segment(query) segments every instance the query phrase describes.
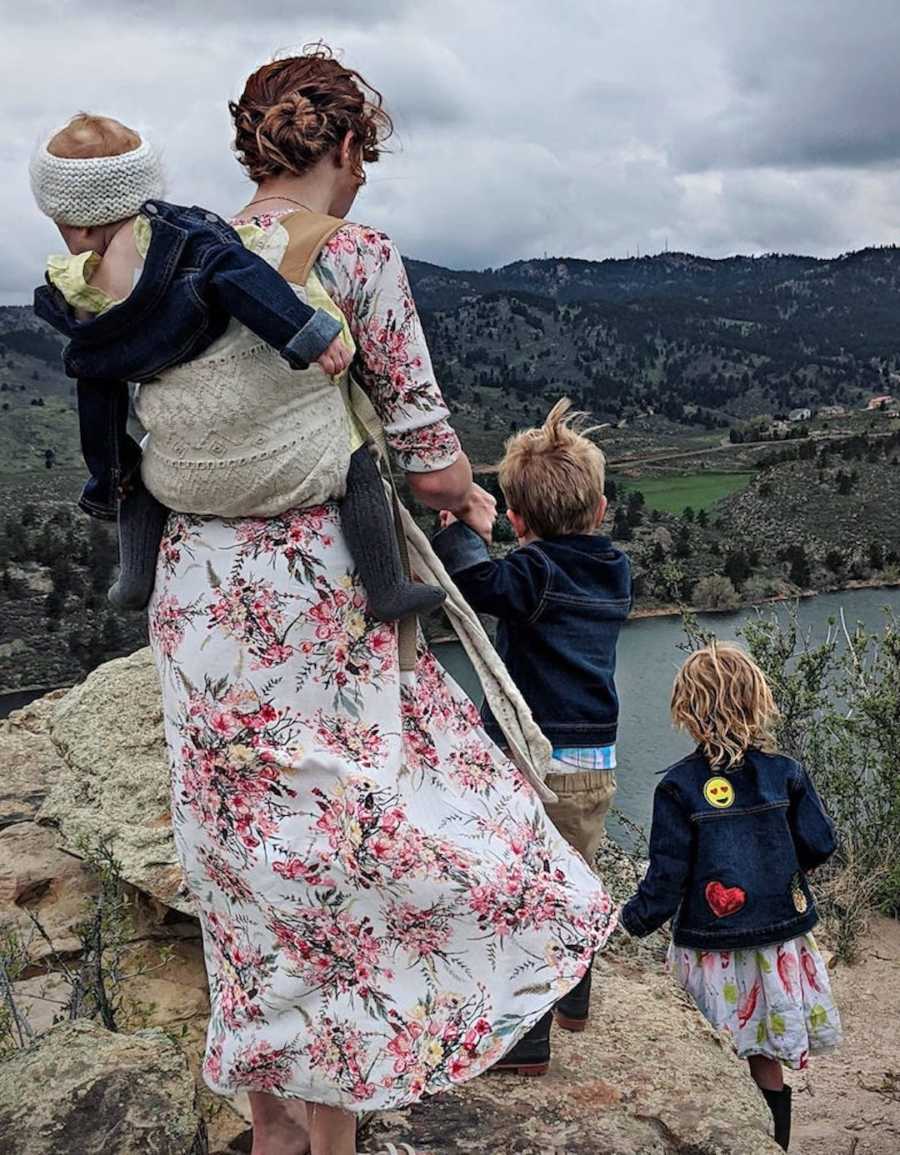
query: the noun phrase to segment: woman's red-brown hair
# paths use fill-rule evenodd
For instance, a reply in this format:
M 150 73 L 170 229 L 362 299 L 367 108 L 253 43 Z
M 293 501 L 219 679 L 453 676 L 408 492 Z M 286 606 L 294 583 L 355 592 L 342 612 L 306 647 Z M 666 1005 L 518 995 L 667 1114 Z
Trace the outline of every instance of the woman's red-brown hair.
M 382 97 L 358 72 L 342 65 L 327 46 L 320 43 L 305 48 L 301 55 L 278 59 L 259 68 L 249 77 L 239 100 L 228 103 L 235 127 L 235 152 L 254 182 L 286 173 L 304 174 L 323 157 L 338 149 L 350 132 L 356 149 L 355 163 L 357 176 L 363 181 L 363 164 L 379 160 L 381 145 L 393 130 L 391 119 L 382 107 Z

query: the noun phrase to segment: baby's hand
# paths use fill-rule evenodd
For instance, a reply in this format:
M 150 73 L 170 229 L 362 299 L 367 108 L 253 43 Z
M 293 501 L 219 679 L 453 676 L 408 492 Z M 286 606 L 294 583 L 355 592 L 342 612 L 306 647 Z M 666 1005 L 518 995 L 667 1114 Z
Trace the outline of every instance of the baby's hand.
M 352 357 L 349 350 L 338 335 L 330 344 L 319 358 L 317 362 L 324 372 L 330 376 L 336 376 L 343 372 L 351 363 Z
M 445 529 L 450 525 L 456 522 L 458 519 L 453 513 L 448 510 L 441 510 L 439 516 L 439 522 L 441 529 Z

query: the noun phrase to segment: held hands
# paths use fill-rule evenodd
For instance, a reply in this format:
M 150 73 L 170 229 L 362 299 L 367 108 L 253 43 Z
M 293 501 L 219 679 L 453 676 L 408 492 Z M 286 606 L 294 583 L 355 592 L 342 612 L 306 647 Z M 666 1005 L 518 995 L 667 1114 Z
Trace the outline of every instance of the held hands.
M 316 362 L 328 376 L 336 376 L 343 372 L 350 364 L 352 360 L 350 351 L 339 336 L 336 336 Z
M 441 528 L 445 528 L 457 521 L 462 521 L 472 529 L 487 543 L 491 543 L 493 525 L 497 516 L 497 503 L 493 496 L 477 484 L 473 484 L 463 504 L 455 510 L 442 510 L 439 515 Z

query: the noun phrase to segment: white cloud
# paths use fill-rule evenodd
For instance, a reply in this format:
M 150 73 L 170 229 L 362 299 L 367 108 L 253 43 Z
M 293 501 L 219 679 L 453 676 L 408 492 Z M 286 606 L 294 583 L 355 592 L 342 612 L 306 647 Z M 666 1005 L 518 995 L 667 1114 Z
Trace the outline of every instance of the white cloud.
M 382 91 L 399 130 L 390 155 L 374 168 L 354 214 L 394 234 L 410 255 L 458 266 L 485 265 L 541 254 L 599 257 L 668 246 L 719 255 L 735 251 L 788 250 L 827 253 L 894 238 L 900 218 L 900 185 L 891 165 L 900 152 L 900 82 L 895 64 L 900 41 L 900 9 L 893 0 L 870 0 L 850 7 L 841 0 L 768 0 L 724 5 L 718 0 L 578 0 L 552 6 L 544 0 L 332 0 L 188 3 L 178 0 L 39 1 L 27 7 L 5 6 L 0 68 L 15 80 L 5 86 L 0 132 L 0 180 L 3 186 L 1 299 L 23 299 L 40 275 L 45 253 L 59 244 L 30 201 L 26 161 L 37 139 L 82 107 L 151 128 L 166 155 L 171 196 L 227 211 L 246 200 L 246 182 L 231 152 L 227 105 L 252 69 L 275 53 L 323 37 Z

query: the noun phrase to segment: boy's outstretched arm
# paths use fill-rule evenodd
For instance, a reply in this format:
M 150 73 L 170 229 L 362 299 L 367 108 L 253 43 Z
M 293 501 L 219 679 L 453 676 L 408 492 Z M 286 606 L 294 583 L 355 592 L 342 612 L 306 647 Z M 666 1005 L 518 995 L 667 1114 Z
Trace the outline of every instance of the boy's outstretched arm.
M 483 539 L 465 524 L 457 521 L 438 532 L 432 539 L 432 546 L 447 570 L 473 609 L 506 620 L 513 619 L 534 620 L 540 611 L 543 597 L 549 581 L 549 567 L 539 550 L 528 547 L 517 549 L 504 558 L 493 560 Z
M 635 895 L 621 910 L 620 920 L 625 929 L 635 937 L 643 937 L 657 929 L 674 916 L 681 902 L 690 869 L 692 836 L 690 822 L 676 795 L 664 782 L 655 791 L 649 850 L 650 860 L 648 870 Z

